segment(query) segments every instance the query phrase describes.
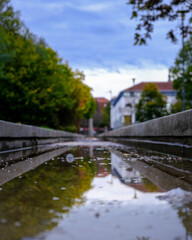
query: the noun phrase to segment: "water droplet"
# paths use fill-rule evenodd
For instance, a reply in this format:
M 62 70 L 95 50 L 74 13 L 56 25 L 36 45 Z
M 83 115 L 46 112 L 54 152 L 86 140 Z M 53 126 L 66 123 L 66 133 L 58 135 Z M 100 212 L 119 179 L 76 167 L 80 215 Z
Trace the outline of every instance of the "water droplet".
M 66 188 L 65 187 L 61 187 L 61 190 L 65 190 Z
M 68 163 L 72 163 L 74 161 L 74 157 L 73 154 L 67 154 L 66 159 L 66 160 Z
M 3 218 L 1 219 L 1 223 L 7 223 L 7 220 Z
M 57 197 L 53 197 L 53 200 L 59 200 L 59 198 Z
M 17 221 L 18 222 L 16 222 L 13 224 L 17 227 L 20 227 L 21 225 L 21 223 Z

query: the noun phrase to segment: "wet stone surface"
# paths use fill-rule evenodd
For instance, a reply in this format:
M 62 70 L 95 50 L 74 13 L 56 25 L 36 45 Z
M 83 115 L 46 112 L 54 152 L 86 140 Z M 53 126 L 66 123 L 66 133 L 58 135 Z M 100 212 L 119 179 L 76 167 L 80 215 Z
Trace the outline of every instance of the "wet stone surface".
M 147 240 L 155 240 L 160 239 L 173 240 L 192 239 L 192 161 L 190 160 L 141 149 L 134 148 L 106 142 L 90 141 L 83 142 L 72 142 L 29 151 L 6 153 L 0 154 L 0 232 L 2 240 L 53 240 L 74 239 L 81 240 L 85 239 L 94 240 L 98 239 Z

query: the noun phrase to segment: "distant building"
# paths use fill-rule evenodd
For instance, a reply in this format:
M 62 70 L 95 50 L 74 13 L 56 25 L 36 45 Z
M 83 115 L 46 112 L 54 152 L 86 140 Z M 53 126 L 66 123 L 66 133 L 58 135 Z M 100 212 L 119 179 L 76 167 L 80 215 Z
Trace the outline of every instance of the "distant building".
M 102 132 L 104 131 L 104 127 L 106 126 L 103 125 L 104 115 L 104 109 L 107 105 L 109 102 L 110 101 L 103 97 L 96 97 L 98 98 L 94 98 L 94 99 L 96 103 L 96 111 L 93 118 L 93 122 L 94 128 L 96 131 L 97 132 Z
M 110 101 L 103 97 L 96 97 L 98 98 L 94 98 L 94 99 L 96 103 L 96 109 L 95 113 L 93 117 L 93 123 L 94 133 L 99 133 L 104 132 L 105 128 L 104 124 L 103 126 L 104 114 L 104 109 Z M 83 134 L 87 135 L 89 132 L 89 120 L 83 119 L 80 124 L 81 125 L 80 129 L 80 133 Z
M 113 99 L 111 102 L 111 109 L 110 113 L 111 117 L 111 128 L 114 129 L 118 128 L 135 123 L 136 108 L 136 104 L 138 104 L 139 100 L 140 100 L 142 91 L 145 85 L 149 83 L 149 82 L 142 82 L 140 83 L 135 85 L 120 92 L 117 98 Z M 176 100 L 176 90 L 173 89 L 173 83 L 169 81 L 170 82 L 150 82 L 150 83 L 154 83 L 158 88 L 159 92 L 166 96 L 167 96 L 167 109 L 169 113 L 171 106 L 171 104 L 175 104 Z

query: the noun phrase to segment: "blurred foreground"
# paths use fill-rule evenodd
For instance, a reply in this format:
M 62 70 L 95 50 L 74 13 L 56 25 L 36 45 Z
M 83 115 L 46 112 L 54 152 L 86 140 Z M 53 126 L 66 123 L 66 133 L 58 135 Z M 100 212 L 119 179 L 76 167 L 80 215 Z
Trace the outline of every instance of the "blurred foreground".
M 136 239 L 192 239 L 192 185 L 191 160 L 186 160 L 181 158 L 132 147 L 126 147 L 122 145 L 108 142 L 99 142 L 94 139 L 91 141 L 62 143 L 58 145 L 50 145 L 39 148 L 5 153 L 0 154 L 1 165 L 0 174 L 0 224 L 1 240 L 7 240 L 52 239 L 56 240 L 65 239 Z

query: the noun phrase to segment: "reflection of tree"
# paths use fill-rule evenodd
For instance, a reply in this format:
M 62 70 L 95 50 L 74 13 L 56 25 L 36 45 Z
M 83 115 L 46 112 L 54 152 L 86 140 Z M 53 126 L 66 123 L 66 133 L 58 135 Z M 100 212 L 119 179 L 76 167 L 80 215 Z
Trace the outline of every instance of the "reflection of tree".
M 182 222 L 186 230 L 186 240 L 188 236 L 191 236 L 192 238 L 192 204 L 191 202 L 189 207 L 189 205 L 187 205 L 178 209 L 178 215 Z
M 46 230 L 49 230 L 56 226 L 59 218 L 61 218 L 63 213 L 68 213 L 70 209 L 74 204 L 79 205 L 84 202 L 83 193 L 91 188 L 91 183 L 95 170 L 95 162 L 80 161 L 80 159 L 71 164 L 60 160 L 52 160 L 36 169 L 25 174 L 21 178 L 17 178 L 3 185 L 3 189 L 0 193 L 0 224 L 1 240 L 18 240 L 24 237 L 32 237 Z

